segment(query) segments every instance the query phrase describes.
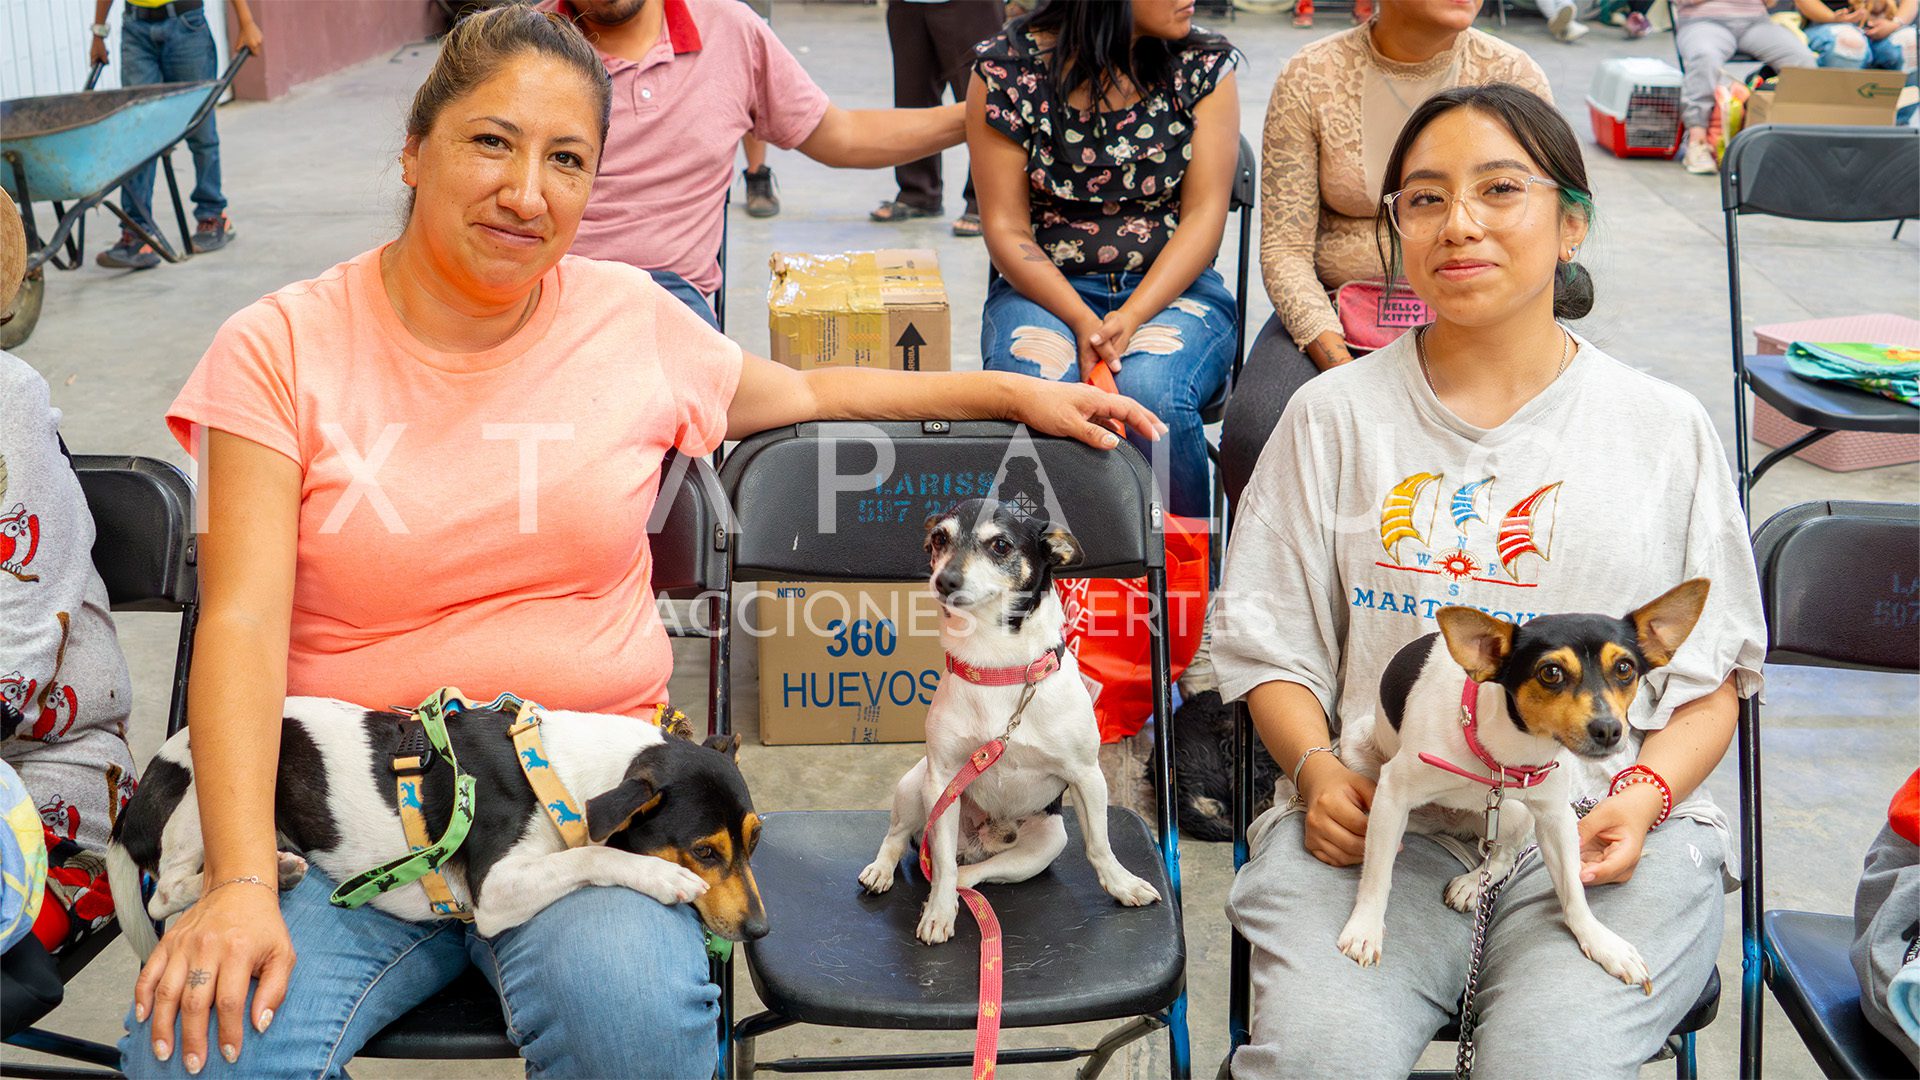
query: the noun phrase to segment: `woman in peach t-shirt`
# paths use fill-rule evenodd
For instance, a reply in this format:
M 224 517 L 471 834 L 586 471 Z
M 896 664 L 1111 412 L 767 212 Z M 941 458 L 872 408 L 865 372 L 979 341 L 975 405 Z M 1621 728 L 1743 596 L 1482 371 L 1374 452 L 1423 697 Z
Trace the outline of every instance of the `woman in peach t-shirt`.
M 415 198 L 399 239 L 254 303 L 227 322 L 168 414 L 172 430 L 203 463 L 208 519 L 200 550 L 202 605 L 189 697 L 209 891 L 175 922 L 141 973 L 122 1054 L 127 1073 L 338 1074 L 366 1040 L 476 962 L 496 987 L 529 1070 L 543 1075 L 708 1075 L 714 1066 L 716 1005 L 693 913 L 622 888 L 585 887 L 493 939 L 459 923 L 415 924 L 327 903 L 332 884 L 315 871 L 283 897 L 275 894 L 274 780 L 283 700 L 288 694 L 338 697 L 375 707 L 412 702 L 449 683 L 487 696 L 508 689 L 555 707 L 640 715 L 665 696 L 671 654 L 655 611 L 646 526 L 666 450 L 705 456 L 727 438 L 817 418 L 1012 417 L 1045 432 L 1114 446 L 1103 419 L 1162 431 L 1157 419 L 1127 399 L 1078 386 L 1001 375 L 792 370 L 743 353 L 634 268 L 566 256 L 591 189 L 609 113 L 608 76 L 590 45 L 567 22 L 512 5 L 470 17 L 450 34 L 408 117 L 402 176 Z M 216 1013 L 217 1054 L 209 1053 L 208 1013 Z

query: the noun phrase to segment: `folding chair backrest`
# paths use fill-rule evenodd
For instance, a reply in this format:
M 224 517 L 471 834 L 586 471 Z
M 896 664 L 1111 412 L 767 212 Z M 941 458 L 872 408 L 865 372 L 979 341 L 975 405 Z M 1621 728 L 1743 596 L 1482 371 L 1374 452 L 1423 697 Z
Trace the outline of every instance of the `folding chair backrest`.
M 718 475 L 705 460 L 670 452 L 662 463 L 660 490 L 649 532 L 653 568 L 652 586 L 659 597 L 684 601 L 727 588 L 728 584 L 726 550 L 731 521 Z
M 92 555 L 114 610 L 179 612 L 197 600 L 196 537 L 193 531 L 193 487 L 187 476 L 177 467 L 157 459 L 131 456 L 75 455 L 73 464 L 94 519 L 96 534 Z
M 1815 221 L 1868 222 L 1920 217 L 1920 131 L 1910 127 L 1858 127 L 1799 125 L 1765 125 L 1741 131 L 1734 139 L 1721 166 L 1722 210 Z
M 1246 137 L 1240 137 L 1239 155 L 1230 199 L 1230 210 L 1238 211 L 1252 208 L 1255 204 L 1258 192 L 1258 159 L 1253 147 Z
M 1768 520 L 1755 534 L 1754 545 L 1769 630 L 1769 663 L 1920 673 L 1920 506 L 1858 502 L 1813 502 L 1791 507 Z
M 198 611 L 197 536 L 194 530 L 194 489 L 191 481 L 179 468 L 158 459 L 134 456 L 74 455 L 74 468 L 94 520 L 96 535 L 92 555 L 114 610 L 177 613 L 181 618 L 170 696 L 167 735 L 177 733 L 186 723 L 186 692 Z
M 1126 443 L 1105 452 L 1072 441 L 1035 436 L 1019 425 L 1001 422 L 896 421 L 879 423 L 809 423 L 762 433 L 741 444 L 725 461 L 721 476 L 742 531 L 733 541 L 732 577 L 737 580 L 919 581 L 929 575 L 923 532 L 927 517 L 972 497 L 1028 498 L 1076 537 L 1087 558 L 1070 576 L 1135 578 L 1164 565 L 1159 506 L 1148 463 Z

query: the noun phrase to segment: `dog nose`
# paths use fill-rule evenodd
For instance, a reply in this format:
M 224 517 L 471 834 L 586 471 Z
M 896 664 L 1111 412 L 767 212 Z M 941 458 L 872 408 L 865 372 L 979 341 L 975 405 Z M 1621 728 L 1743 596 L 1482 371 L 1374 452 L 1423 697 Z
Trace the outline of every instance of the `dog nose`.
M 1610 716 L 1592 719 L 1588 725 L 1588 733 L 1591 740 L 1598 745 L 1610 747 L 1619 741 L 1622 731 L 1621 722 Z
M 942 595 L 950 594 L 960 589 L 964 580 L 963 575 L 951 569 L 945 569 L 935 578 L 935 586 Z
M 753 915 L 743 922 L 741 930 L 746 940 L 757 940 L 767 935 L 770 929 L 769 923 L 764 915 Z

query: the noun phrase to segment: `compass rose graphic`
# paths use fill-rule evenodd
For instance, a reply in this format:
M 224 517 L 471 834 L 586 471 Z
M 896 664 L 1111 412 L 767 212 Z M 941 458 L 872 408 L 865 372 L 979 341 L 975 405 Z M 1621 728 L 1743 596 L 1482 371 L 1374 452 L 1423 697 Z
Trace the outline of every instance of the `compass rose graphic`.
M 1472 575 L 1481 568 L 1468 552 L 1462 549 L 1457 549 L 1440 557 L 1437 564 L 1440 572 L 1457 581 Z

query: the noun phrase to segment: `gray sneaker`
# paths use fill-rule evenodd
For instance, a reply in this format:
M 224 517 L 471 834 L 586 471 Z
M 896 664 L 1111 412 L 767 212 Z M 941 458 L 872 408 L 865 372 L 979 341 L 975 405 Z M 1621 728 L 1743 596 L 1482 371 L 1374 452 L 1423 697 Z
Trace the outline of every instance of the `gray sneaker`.
M 216 219 L 199 219 L 192 241 L 193 250 L 197 253 L 209 253 L 223 248 L 236 237 L 237 231 L 228 216 L 222 212 Z
M 144 270 L 157 266 L 162 262 L 161 256 L 132 231 L 123 229 L 118 243 L 95 256 L 97 265 L 112 269 Z

